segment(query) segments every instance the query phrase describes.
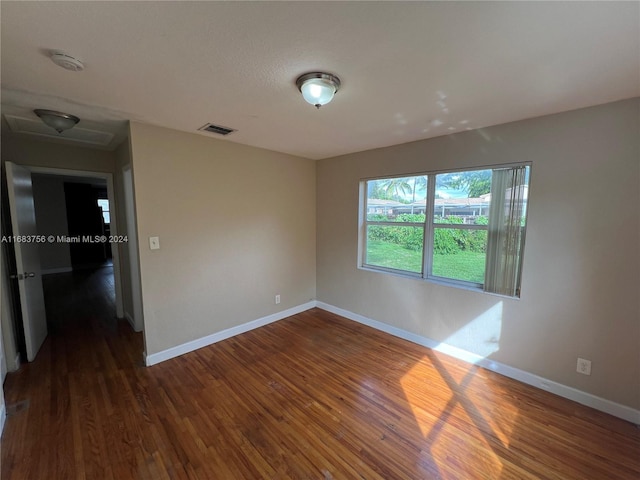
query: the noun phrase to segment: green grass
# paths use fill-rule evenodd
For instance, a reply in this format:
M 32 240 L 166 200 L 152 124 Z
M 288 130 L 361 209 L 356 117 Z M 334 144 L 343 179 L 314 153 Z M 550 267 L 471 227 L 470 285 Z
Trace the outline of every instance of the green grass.
M 439 254 L 434 254 L 432 270 L 433 275 L 478 283 L 484 283 L 484 275 L 486 254 L 466 251 L 461 251 L 454 254 L 445 255 Z
M 420 273 L 422 271 L 422 252 L 409 250 L 399 245 L 387 242 L 374 240 L 369 240 L 367 244 L 367 263 L 373 265 Z
M 480 283 L 484 283 L 485 254 L 465 251 L 461 251 L 454 254 L 434 254 L 432 273 L 437 276 Z M 420 273 L 422 269 L 422 252 L 409 250 L 396 244 L 381 241 L 369 240 L 367 247 L 367 264 Z

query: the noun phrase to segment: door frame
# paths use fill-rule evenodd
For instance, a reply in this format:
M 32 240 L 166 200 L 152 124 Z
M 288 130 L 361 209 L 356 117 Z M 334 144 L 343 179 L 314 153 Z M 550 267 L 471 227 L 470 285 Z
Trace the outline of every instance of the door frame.
M 124 206 L 126 229 L 128 237 L 127 243 L 129 262 L 130 284 L 132 305 L 133 311 L 130 312 L 131 318 L 126 311 L 125 316 L 136 332 L 142 331 L 144 336 L 144 330 L 140 266 L 140 262 L 138 252 L 137 221 L 135 211 L 133 172 L 132 165 L 128 164 L 122 167 L 122 188 L 124 200 Z M 143 356 L 147 356 L 143 351 Z
M 104 179 L 107 184 L 107 195 L 110 207 L 110 226 L 111 230 L 110 235 L 114 236 L 118 236 L 118 223 L 115 192 L 114 187 L 113 174 L 104 172 L 76 170 L 48 167 L 40 167 L 28 165 L 20 165 L 26 168 L 32 173 L 59 176 L 84 177 Z M 119 248 L 112 248 L 114 283 L 116 306 L 116 317 L 123 318 L 124 314 L 121 273 Z

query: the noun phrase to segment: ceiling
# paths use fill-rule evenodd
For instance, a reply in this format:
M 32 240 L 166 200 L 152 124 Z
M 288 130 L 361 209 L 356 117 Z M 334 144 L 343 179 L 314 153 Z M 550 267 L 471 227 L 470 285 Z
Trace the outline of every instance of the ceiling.
M 103 2 L 1 2 L 1 105 L 3 115 L 36 121 L 33 108 L 58 109 L 82 118 L 77 127 L 114 135 L 105 148 L 114 148 L 125 136 L 127 119 L 220 138 L 196 129 L 209 122 L 239 130 L 224 140 L 316 159 L 437 136 L 634 97 L 640 95 L 640 3 L 634 2 Z M 339 75 L 343 85 L 332 102 L 318 110 L 304 101 L 294 85 L 298 75 L 318 69 Z M 82 60 L 86 66 L 83 72 L 71 72 L 58 67 L 49 58 L 51 50 L 59 50 Z M 3 121 L 3 134 L 9 134 Z

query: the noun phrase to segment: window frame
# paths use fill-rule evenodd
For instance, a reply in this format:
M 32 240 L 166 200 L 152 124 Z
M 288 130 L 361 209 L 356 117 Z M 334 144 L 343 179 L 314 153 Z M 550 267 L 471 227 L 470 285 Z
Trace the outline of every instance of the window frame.
M 531 184 L 531 162 L 518 162 L 515 163 L 488 165 L 442 170 L 434 170 L 430 171 L 361 178 L 359 182 L 359 230 L 358 253 L 358 268 L 364 270 L 394 274 L 400 276 L 420 279 L 433 283 L 442 284 L 509 298 L 520 299 L 520 294 L 523 258 L 529 210 L 528 197 L 524 218 L 524 223 L 522 237 L 522 250 L 518 275 L 518 287 L 516 296 L 512 296 L 489 292 L 484 290 L 484 282 L 480 283 L 433 275 L 434 236 L 436 228 L 443 228 L 461 230 L 488 231 L 488 225 L 476 224 L 451 224 L 435 222 L 435 204 L 436 176 L 442 174 L 523 167 L 528 167 L 529 180 L 527 186 Z M 419 176 L 427 176 L 425 219 L 424 223 L 411 222 L 371 221 L 367 219 L 368 182 L 378 180 L 398 178 L 409 178 Z M 368 227 L 372 225 L 381 226 L 404 226 L 418 228 L 422 225 L 423 231 L 422 272 L 417 272 L 375 265 L 366 263 Z M 487 268 L 485 263 L 485 273 Z
M 110 206 L 109 199 L 107 198 L 99 198 L 98 197 L 97 202 L 98 205 L 101 210 L 101 214 L 103 218 L 103 223 L 106 225 L 110 225 Z M 109 208 L 105 211 L 104 209 L 100 203 L 100 201 L 106 201 Z M 106 212 L 109 216 L 109 222 L 106 222 L 104 215 Z

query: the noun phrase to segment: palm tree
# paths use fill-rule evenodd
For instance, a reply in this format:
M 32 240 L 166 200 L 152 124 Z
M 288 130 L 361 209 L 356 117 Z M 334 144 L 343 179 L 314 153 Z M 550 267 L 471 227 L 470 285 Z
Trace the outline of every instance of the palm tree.
M 382 182 L 382 186 L 386 194 L 390 197 L 394 197 L 398 200 L 403 200 L 403 196 L 412 193 L 412 188 L 407 178 L 389 178 L 391 179 L 386 179 Z
M 473 170 L 470 171 L 446 174 L 440 176 L 440 180 L 445 187 L 466 191 L 468 198 L 477 198 L 486 193 L 490 193 L 491 186 L 492 170 Z
M 425 176 L 415 176 L 417 177 L 412 177 L 413 181 L 412 192 L 412 197 L 411 212 L 413 215 L 414 211 L 414 205 L 416 201 L 416 193 L 418 186 L 425 187 L 426 187 L 427 183 L 427 177 Z

